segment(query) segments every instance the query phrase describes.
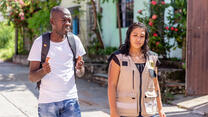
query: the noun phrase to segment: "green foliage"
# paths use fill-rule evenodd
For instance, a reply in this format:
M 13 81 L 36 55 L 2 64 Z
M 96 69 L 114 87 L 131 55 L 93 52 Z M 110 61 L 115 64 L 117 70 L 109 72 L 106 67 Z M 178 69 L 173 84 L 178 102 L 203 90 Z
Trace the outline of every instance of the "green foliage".
M 99 39 L 94 38 L 94 40 L 90 41 L 90 44 L 87 48 L 88 54 L 91 55 L 109 55 L 113 53 L 111 52 L 113 52 L 118 49 L 115 47 L 107 47 L 103 49 L 101 48 L 100 47 L 98 40 Z
M 149 45 L 150 49 L 158 53 L 158 54 L 163 56 L 163 58 L 166 58 L 167 53 L 167 51 L 168 53 L 173 46 L 173 49 L 176 48 L 176 44 L 175 43 L 171 44 L 169 43 L 169 39 L 174 38 L 176 43 L 178 43 L 178 47 L 181 48 L 182 46 L 182 41 L 185 37 L 186 33 L 186 4 L 187 6 L 186 0 L 172 0 L 170 4 L 165 3 L 164 1 L 158 0 L 153 0 L 149 3 L 145 3 L 147 8 L 138 10 L 139 16 L 137 17 L 138 21 L 143 23 L 148 27 L 149 31 Z M 165 16 L 164 17 L 165 9 L 169 7 L 172 7 L 176 10 L 174 14 L 171 14 L 170 10 L 169 12 L 169 16 L 166 18 L 169 20 L 169 24 L 168 25 L 164 24 L 164 20 Z M 148 10 L 151 10 L 151 14 L 144 14 L 146 13 L 150 11 Z M 167 42 L 165 39 L 166 37 L 168 40 Z M 179 11 L 184 11 L 184 13 L 183 13 Z
M 169 59 L 172 61 L 181 61 L 179 58 L 175 57 Z
M 175 42 L 176 41 L 179 48 L 182 48 L 183 44 L 183 40 L 184 42 L 186 38 L 186 29 L 187 13 L 187 0 L 171 0 L 171 4 L 170 4 L 171 6 L 174 10 L 174 12 L 169 11 L 169 15 L 171 16 L 167 17 L 169 21 L 169 24 L 166 26 L 169 27 L 169 30 L 166 30 L 166 34 L 168 38 L 175 38 Z M 171 30 L 171 28 L 174 28 L 174 30 Z
M 182 67 L 185 71 L 186 67 L 186 62 L 183 62 L 182 65 Z
M 166 92 L 163 94 L 162 101 L 167 103 L 167 101 L 175 100 L 174 99 L 174 95 L 169 92 Z
M 13 32 L 14 31 L 12 26 L 8 26 L 5 22 L 0 22 L 0 28 L 1 26 L 0 31 L 0 48 L 4 48 L 7 47 L 10 41 L 11 39 L 12 41 L 13 36 L 11 32 Z
M 110 1 L 108 0 L 102 0 L 103 3 L 108 2 Z M 118 2 L 118 0 L 109 0 L 114 3 L 114 2 Z
M 50 13 L 49 9 L 45 10 L 41 10 L 33 14 L 33 16 L 28 19 L 28 26 L 31 30 L 32 28 L 33 33 L 36 35 L 40 35 L 44 32 L 45 32 L 49 29 L 50 25 Z
M 0 10 L 3 14 L 6 19 L 8 19 L 9 22 L 13 22 L 14 25 L 18 27 L 25 25 L 25 20 L 26 14 L 25 16 L 24 12 L 27 8 L 28 5 L 29 7 L 30 2 L 27 0 L 21 0 L 21 2 L 18 0 L 1 0 L 0 3 Z
M 74 3 L 79 4 L 82 2 L 86 1 L 84 0 L 73 0 Z
M 21 42 L 20 46 L 19 45 L 18 49 L 20 48 L 20 52 L 25 53 L 25 52 L 24 48 L 21 48 L 24 43 L 22 40 L 23 40 L 23 38 L 32 40 L 35 36 L 40 35 L 41 33 L 46 31 L 49 30 L 49 25 L 50 25 L 49 21 L 49 17 L 51 8 L 60 4 L 61 0 L 0 0 L 0 12 L 2 12 L 5 18 L 14 25 L 14 27 L 18 29 L 20 35 L 18 44 L 20 42 Z M 24 30 L 27 29 L 27 31 Z
M 30 52 L 25 49 L 24 48 L 24 43 L 22 38 L 21 37 L 20 32 L 18 35 L 18 54 L 22 55 L 26 55 Z
M 5 22 L 1 22 L 0 25 L 1 29 L 0 27 L 0 59 L 2 60 L 6 60 L 10 58 L 11 58 L 14 53 L 14 30 L 13 25 L 10 25 L 10 26 L 6 23 Z
M 149 3 L 145 3 L 146 8 L 142 10 L 138 10 L 139 16 L 137 17 L 138 21 L 143 23 L 148 27 L 149 31 L 149 45 L 150 49 L 154 51 L 160 55 L 162 55 L 165 59 L 166 55 L 166 52 L 169 51 L 172 46 L 167 42 L 164 40 L 165 36 L 164 18 L 164 13 L 166 8 L 169 7 L 169 4 L 167 4 L 164 2 L 163 1 L 159 2 L 159 0 L 154 0 Z M 148 9 L 151 9 L 151 15 L 147 14 L 144 13 L 146 13 L 150 10 Z
M 54 0 L 42 1 L 38 0 L 37 2 L 36 0 L 36 4 L 41 4 L 37 6 L 39 7 L 38 9 L 40 10 L 35 11 L 32 15 L 32 16 L 27 19 L 28 26 L 32 31 L 33 32 L 33 36 L 37 36 L 43 33 L 48 31 L 49 29 L 50 31 L 50 12 L 53 7 L 59 5 L 61 1 L 62 0 Z
M 102 33 L 102 25 L 101 21 L 103 16 L 102 17 L 102 13 L 98 12 L 97 15 L 98 23 L 101 31 Z

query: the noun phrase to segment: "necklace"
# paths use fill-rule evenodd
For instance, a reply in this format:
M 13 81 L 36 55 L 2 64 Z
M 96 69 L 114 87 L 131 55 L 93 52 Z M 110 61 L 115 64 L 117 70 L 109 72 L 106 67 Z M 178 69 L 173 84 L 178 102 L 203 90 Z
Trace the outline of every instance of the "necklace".
M 136 60 L 143 59 L 144 58 L 144 54 L 139 54 L 141 55 L 137 54 L 138 55 L 134 54 L 136 55 L 130 54 L 131 57 Z

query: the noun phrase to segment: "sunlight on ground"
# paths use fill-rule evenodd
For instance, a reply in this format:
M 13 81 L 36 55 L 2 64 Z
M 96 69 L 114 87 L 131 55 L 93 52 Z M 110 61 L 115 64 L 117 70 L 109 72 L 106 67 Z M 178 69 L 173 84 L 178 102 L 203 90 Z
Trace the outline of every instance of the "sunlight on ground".
M 206 96 L 201 96 L 196 98 L 192 98 L 178 102 L 177 104 L 180 105 L 187 105 L 185 106 L 189 108 L 199 106 L 203 104 L 207 103 L 208 97 L 208 95 L 204 95 Z
M 109 114 L 102 111 L 90 111 L 86 112 L 81 112 L 82 116 L 84 117 L 110 117 L 110 115 Z M 93 115 L 94 116 L 92 116 L 92 115 Z

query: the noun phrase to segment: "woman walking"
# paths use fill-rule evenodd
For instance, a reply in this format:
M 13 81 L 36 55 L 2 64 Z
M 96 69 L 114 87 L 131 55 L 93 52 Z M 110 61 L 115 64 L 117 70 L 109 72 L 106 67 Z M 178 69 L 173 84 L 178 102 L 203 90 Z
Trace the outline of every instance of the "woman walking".
M 162 105 L 159 86 L 157 76 L 157 68 L 156 63 L 158 58 L 156 53 L 152 52 L 148 50 L 148 34 L 147 29 L 145 25 L 141 23 L 134 23 L 127 30 L 125 43 L 120 47 L 118 51 L 114 52 L 111 56 L 109 60 L 108 81 L 108 93 L 110 108 L 110 113 L 111 117 L 154 117 L 158 109 L 159 117 L 166 117 L 162 109 Z

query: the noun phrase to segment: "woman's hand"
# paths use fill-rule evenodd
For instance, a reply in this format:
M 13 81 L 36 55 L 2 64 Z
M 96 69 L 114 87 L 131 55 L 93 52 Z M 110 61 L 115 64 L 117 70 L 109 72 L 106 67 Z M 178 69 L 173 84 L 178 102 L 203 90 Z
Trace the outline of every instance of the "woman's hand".
M 161 110 L 159 112 L 159 116 L 162 117 L 166 117 L 165 113 Z
M 120 117 L 120 115 L 116 112 L 112 112 L 110 115 L 110 117 Z

